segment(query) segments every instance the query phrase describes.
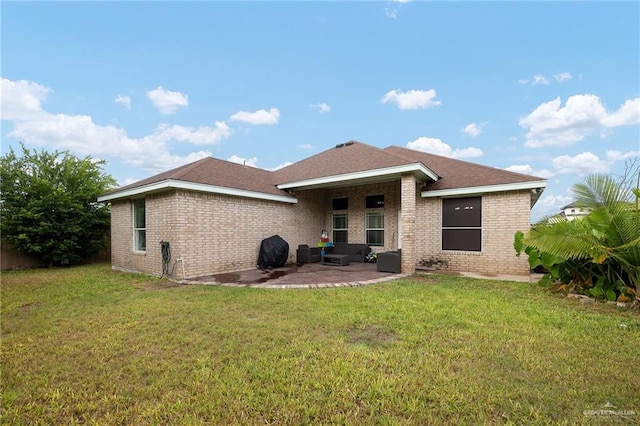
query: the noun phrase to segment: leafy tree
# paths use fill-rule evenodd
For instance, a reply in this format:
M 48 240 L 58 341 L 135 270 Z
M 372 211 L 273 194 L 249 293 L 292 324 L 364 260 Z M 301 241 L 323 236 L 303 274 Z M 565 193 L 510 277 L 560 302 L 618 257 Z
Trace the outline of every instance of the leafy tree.
M 547 278 L 583 291 L 595 297 L 613 300 L 620 297 L 624 299 L 631 298 L 633 294 L 640 295 L 640 212 L 638 200 L 640 196 L 640 168 L 636 159 L 627 163 L 626 173 L 618 180 L 610 175 L 594 174 L 587 177 L 584 182 L 573 186 L 577 206 L 590 209 L 590 213 L 582 219 L 570 221 L 557 217 L 547 218 L 537 224 L 526 234 L 516 234 L 514 245 L 518 254 L 525 252 L 529 257 L 529 262 L 532 267 L 540 265 L 545 266 L 549 272 Z
M 110 212 L 108 206 L 97 202 L 97 196 L 115 185 L 115 180 L 103 172 L 104 161 L 97 161 L 89 157 L 82 159 L 75 157 L 67 151 L 55 153 L 31 151 L 21 144 L 22 155 L 18 156 L 13 149 L 0 158 L 0 187 L 2 194 L 0 205 L 0 229 L 4 240 L 17 250 L 35 255 L 50 266 L 74 264 L 104 248 L 110 224 Z

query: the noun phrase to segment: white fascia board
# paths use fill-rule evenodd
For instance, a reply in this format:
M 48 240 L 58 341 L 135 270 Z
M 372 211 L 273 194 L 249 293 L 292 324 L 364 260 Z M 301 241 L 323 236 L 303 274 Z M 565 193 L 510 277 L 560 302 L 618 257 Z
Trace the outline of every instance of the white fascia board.
M 446 189 L 442 190 L 432 190 L 422 191 L 420 195 L 424 198 L 435 197 L 445 197 L 480 194 L 485 193 L 524 190 L 529 190 L 546 188 L 546 180 L 540 181 L 522 182 L 516 183 L 504 184 L 470 187 Z
M 249 198 L 268 200 L 295 204 L 299 201 L 295 198 L 291 197 L 245 190 L 198 183 L 174 180 L 170 179 L 154 183 L 108 194 L 98 197 L 98 201 L 102 202 L 117 199 L 134 197 L 148 193 L 156 192 L 168 189 L 181 189 L 201 192 L 221 194 Z
M 413 163 L 399 166 L 342 174 L 310 179 L 276 185 L 280 189 L 290 189 L 302 187 L 308 187 L 312 186 L 317 187 L 330 184 L 338 183 L 344 181 L 351 181 L 363 179 L 368 179 L 406 173 L 417 173 L 436 181 L 438 180 L 438 175 L 420 163 Z

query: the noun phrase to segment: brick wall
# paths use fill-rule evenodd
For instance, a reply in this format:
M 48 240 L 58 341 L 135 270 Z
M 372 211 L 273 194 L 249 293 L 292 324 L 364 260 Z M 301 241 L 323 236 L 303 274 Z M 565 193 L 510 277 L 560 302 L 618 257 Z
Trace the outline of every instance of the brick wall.
M 417 262 L 423 259 L 444 260 L 448 262 L 448 269 L 489 274 L 503 274 L 526 275 L 530 271 L 526 258 L 516 258 L 513 246 L 514 233 L 519 230 L 525 232 L 530 228 L 530 196 L 528 191 L 517 192 L 504 192 L 487 194 L 482 196 L 482 252 L 472 252 L 443 251 L 441 235 L 442 213 L 442 204 L 440 198 L 424 198 L 418 205 Z
M 397 250 L 399 242 L 398 215 L 401 202 L 401 181 L 322 190 L 295 191 L 298 203 L 294 204 L 180 190 L 146 196 L 147 251 L 143 253 L 133 251 L 132 209 L 130 200 L 112 202 L 112 266 L 117 269 L 138 271 L 160 276 L 162 265 L 160 241 L 165 240 L 171 243 L 173 277 L 179 279 L 255 268 L 261 240 L 277 233 L 289 243 L 289 261 L 294 263 L 297 244 L 315 244 L 319 239 L 321 230 L 325 229 L 332 235 L 332 198 L 348 197 L 349 201 L 348 218 L 349 243 L 365 243 L 365 199 L 367 195 L 384 194 L 385 234 L 384 247 L 372 247 L 374 252 Z M 525 274 L 529 271 L 526 259 L 516 258 L 512 245 L 514 232 L 529 230 L 529 191 L 489 194 L 482 197 L 483 225 L 482 253 L 441 251 L 441 199 L 420 198 L 414 179 L 404 179 L 405 192 L 412 186 L 416 191 L 414 228 L 415 264 L 424 259 L 436 258 L 449 261 L 449 269 L 492 274 Z M 404 228 L 412 222 L 410 217 L 403 217 Z M 410 249 L 409 242 L 402 241 L 403 252 Z M 402 229 L 407 239 L 411 229 Z M 404 265 L 405 270 L 411 270 L 411 265 Z
M 399 240 L 398 229 L 398 212 L 400 208 L 400 181 L 384 183 L 365 185 L 332 189 L 327 191 L 326 203 L 324 207 L 324 228 L 332 235 L 332 198 L 348 197 L 348 243 L 365 243 L 366 239 L 365 230 L 365 212 L 370 211 L 379 211 L 384 212 L 384 223 L 385 227 L 383 247 L 372 247 L 372 251 L 377 252 L 393 250 L 397 249 Z M 384 193 L 384 208 L 378 209 L 365 209 L 365 200 L 367 195 L 378 195 Z M 315 239 L 319 240 L 319 229 Z
M 297 204 L 293 204 L 220 195 L 181 191 L 177 193 L 178 203 L 176 225 L 176 249 L 173 251 L 185 261 L 185 275 L 189 277 L 255 268 L 262 239 L 279 234 L 289 245 L 289 262 L 295 262 L 295 250 L 298 244 L 308 243 L 312 229 L 319 229 L 322 219 L 318 207 L 317 193 L 300 194 Z
M 175 278 L 185 278 L 255 268 L 262 239 L 278 234 L 289 243 L 289 262 L 295 262 L 296 245 L 318 240 L 324 221 L 322 205 L 326 198 L 322 191 L 298 193 L 298 204 L 292 204 L 180 190 L 146 196 L 146 230 L 147 248 L 145 253 L 133 251 L 132 211 L 131 200 L 112 202 L 112 266 L 117 269 L 138 271 L 160 276 L 162 272 L 161 241 L 169 241 L 171 249 L 170 271 Z

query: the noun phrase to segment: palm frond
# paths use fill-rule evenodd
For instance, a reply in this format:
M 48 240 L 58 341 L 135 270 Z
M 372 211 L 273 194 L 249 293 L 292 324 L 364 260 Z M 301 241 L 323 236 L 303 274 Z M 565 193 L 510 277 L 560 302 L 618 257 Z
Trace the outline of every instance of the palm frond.
M 583 183 L 576 184 L 572 187 L 572 191 L 576 197 L 576 204 L 581 207 L 585 207 L 593 209 L 600 207 L 610 207 L 618 203 L 625 202 L 630 202 L 632 193 L 624 188 L 610 175 L 598 174 L 591 174 L 585 178 Z

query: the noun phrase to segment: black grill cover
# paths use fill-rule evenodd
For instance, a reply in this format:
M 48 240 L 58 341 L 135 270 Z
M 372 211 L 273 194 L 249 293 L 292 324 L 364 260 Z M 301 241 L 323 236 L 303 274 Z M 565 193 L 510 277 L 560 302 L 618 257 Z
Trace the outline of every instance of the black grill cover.
M 289 249 L 288 243 L 278 235 L 273 236 L 262 240 L 257 264 L 260 269 L 267 269 L 281 267 L 285 265 L 288 259 Z

